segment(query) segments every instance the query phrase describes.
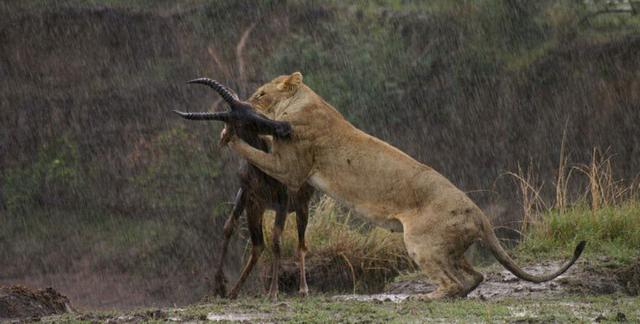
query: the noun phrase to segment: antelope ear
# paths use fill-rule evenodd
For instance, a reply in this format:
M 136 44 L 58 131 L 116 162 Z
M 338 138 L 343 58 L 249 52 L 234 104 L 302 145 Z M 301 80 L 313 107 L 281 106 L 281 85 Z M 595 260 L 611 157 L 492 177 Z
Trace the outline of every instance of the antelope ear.
M 299 72 L 294 72 L 283 82 L 282 87 L 282 88 L 290 91 L 294 91 L 298 89 L 302 83 L 303 79 L 303 75 Z

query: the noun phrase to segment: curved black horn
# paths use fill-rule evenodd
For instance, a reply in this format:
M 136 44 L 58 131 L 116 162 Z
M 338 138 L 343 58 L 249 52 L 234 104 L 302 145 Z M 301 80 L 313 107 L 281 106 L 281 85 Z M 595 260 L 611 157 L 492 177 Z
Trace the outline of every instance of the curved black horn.
M 176 110 L 172 111 L 177 114 L 183 118 L 189 120 L 212 120 L 226 121 L 230 120 L 228 112 L 184 112 Z
M 232 108 L 239 100 L 238 96 L 234 92 L 218 82 L 214 80 L 207 78 L 200 78 L 188 81 L 187 83 L 191 84 L 195 83 L 198 84 L 203 84 L 208 86 L 215 90 L 226 102 L 230 104 Z

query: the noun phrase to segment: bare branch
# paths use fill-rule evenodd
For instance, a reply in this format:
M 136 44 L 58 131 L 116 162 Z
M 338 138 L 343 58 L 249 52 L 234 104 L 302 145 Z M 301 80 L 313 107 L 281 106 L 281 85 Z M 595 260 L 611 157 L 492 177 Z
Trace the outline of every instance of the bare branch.
M 255 27 L 257 23 L 255 22 L 249 26 L 243 33 L 240 39 L 237 44 L 236 49 L 236 56 L 238 71 L 239 82 L 242 87 L 246 87 L 246 81 L 245 64 L 243 56 L 243 52 L 250 34 Z

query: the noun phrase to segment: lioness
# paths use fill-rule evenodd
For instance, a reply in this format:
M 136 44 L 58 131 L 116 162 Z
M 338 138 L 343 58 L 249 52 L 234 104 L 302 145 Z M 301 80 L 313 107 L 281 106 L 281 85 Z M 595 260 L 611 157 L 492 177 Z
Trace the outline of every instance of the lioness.
M 271 152 L 264 152 L 249 145 L 236 136 L 232 136 L 228 145 L 251 163 L 293 190 L 301 188 L 306 182 L 351 207 L 359 214 L 382 226 L 404 233 L 404 242 L 409 254 L 427 276 L 438 285 L 437 291 L 417 297 L 424 299 L 465 296 L 483 281 L 483 275 L 474 270 L 464 256 L 464 252 L 476 240 L 483 240 L 501 264 L 519 278 L 534 282 L 548 281 L 562 274 L 578 259 L 586 243 L 581 241 L 576 248 L 572 259 L 554 273 L 538 276 L 528 274 L 518 267 L 500 245 L 487 218 L 476 204 L 441 174 L 385 142 L 363 132 L 352 125 L 334 108 L 303 83 L 303 74 L 296 72 L 290 75 L 280 76 L 260 87 L 248 100 L 259 112 L 275 120 L 289 122 L 293 129 L 290 139 L 274 139 Z

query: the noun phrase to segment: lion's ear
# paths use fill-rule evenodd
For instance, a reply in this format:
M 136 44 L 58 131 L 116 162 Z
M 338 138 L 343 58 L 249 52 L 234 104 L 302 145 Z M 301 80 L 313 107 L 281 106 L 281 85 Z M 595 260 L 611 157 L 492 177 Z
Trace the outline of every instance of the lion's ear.
M 302 83 L 303 77 L 301 73 L 299 72 L 293 72 L 283 83 L 283 88 L 292 91 L 297 90 Z
M 292 73 L 289 77 L 286 82 L 291 85 L 297 87 L 301 84 L 303 80 L 303 76 L 302 73 L 297 71 L 297 72 Z

